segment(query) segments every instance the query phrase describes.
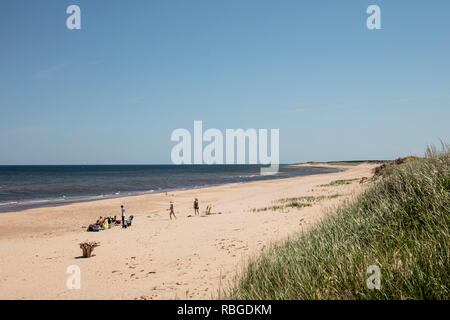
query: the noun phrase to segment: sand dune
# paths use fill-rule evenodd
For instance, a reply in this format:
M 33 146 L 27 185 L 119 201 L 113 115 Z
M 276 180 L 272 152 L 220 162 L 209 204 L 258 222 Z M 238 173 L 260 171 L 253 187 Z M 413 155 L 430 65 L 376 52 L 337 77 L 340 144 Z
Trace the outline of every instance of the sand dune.
M 343 201 L 356 195 L 366 186 L 355 181 L 346 185 L 319 187 L 334 180 L 370 177 L 375 164 L 362 164 L 354 167 L 346 167 L 343 172 L 277 180 L 272 180 L 173 192 L 167 194 L 155 194 L 72 204 L 57 207 L 33 209 L 19 212 L 1 214 L 3 226 L 0 233 L 0 299 L 208 299 L 217 297 L 218 288 L 227 286 L 235 274 L 251 256 L 258 254 L 266 246 L 299 231 L 308 229 Z M 340 196 L 315 202 L 313 206 L 300 209 L 291 209 L 287 212 L 271 211 L 252 212 L 251 209 L 271 206 L 276 200 L 288 197 L 329 195 L 340 194 Z M 85 231 L 88 224 L 94 222 L 99 216 L 120 215 L 120 204 L 125 204 L 128 215 L 133 214 L 135 218 L 131 228 L 125 229 L 118 227 L 96 233 Z M 70 290 L 66 288 L 67 268 L 71 265 L 79 265 L 81 272 L 81 290 Z M 78 243 L 86 240 L 100 242 L 101 246 L 95 249 L 93 258 L 86 259 L 79 258 L 81 252 Z M 213 211 L 222 213 L 210 216 L 188 217 L 193 214 L 192 204 L 194 197 L 199 198 L 201 212 L 207 204 L 213 205 Z M 170 222 L 167 210 L 169 201 L 173 201 L 178 219 Z

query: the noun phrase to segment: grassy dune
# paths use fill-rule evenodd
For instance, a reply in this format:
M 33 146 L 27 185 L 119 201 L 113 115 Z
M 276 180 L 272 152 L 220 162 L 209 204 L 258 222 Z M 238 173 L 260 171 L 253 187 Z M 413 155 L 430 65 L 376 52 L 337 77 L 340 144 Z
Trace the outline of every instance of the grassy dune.
M 236 279 L 234 285 L 224 294 L 227 298 L 238 299 L 449 299 L 450 277 L 449 251 L 450 245 L 450 156 L 449 149 L 446 144 L 441 152 L 428 148 L 425 158 L 409 158 L 384 164 L 377 172 L 370 187 L 354 202 L 343 206 L 308 233 L 298 235 L 268 249 L 259 257 L 251 261 Z M 381 270 L 381 286 L 379 290 L 367 288 L 367 268 L 376 264 Z

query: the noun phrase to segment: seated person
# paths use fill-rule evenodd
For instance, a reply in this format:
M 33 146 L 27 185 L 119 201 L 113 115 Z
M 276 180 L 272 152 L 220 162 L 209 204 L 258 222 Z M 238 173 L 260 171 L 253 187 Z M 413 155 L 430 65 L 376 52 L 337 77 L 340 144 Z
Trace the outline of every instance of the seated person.
M 109 224 L 107 219 L 105 218 L 101 226 L 103 230 L 105 230 L 109 229 Z

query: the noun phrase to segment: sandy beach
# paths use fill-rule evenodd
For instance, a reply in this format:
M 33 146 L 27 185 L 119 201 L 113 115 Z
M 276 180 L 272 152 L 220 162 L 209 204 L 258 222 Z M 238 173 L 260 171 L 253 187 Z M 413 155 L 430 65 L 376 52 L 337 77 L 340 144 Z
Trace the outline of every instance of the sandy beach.
M 206 299 L 217 298 L 218 288 L 225 288 L 250 257 L 255 256 L 271 243 L 281 240 L 298 231 L 305 231 L 327 215 L 339 204 L 354 197 L 365 188 L 367 184 L 359 184 L 359 178 L 372 176 L 372 169 L 377 165 L 365 163 L 357 166 L 344 166 L 342 172 L 284 179 L 262 181 L 172 192 L 77 203 L 62 206 L 32 209 L 19 212 L 1 213 L 2 229 L 0 233 L 0 299 Z M 128 215 L 135 216 L 131 228 L 124 229 L 117 227 L 99 232 L 86 232 L 87 226 L 97 220 L 99 216 L 120 216 L 120 204 L 126 207 Z M 313 202 L 312 206 L 280 212 L 268 210 L 256 212 L 251 209 L 267 208 L 283 198 L 303 196 L 329 196 L 340 195 Z M 69 290 L 65 284 L 69 276 L 66 272 L 70 265 L 78 265 L 81 271 L 81 289 Z M 84 241 L 99 241 L 101 246 L 95 248 L 93 258 L 82 259 L 79 243 Z M 216 215 L 194 217 L 192 206 L 194 197 L 199 198 L 201 213 L 209 203 Z M 170 200 L 174 203 L 177 221 L 169 221 L 168 209 Z M 339 179 L 355 179 L 351 183 L 333 186 L 321 186 Z

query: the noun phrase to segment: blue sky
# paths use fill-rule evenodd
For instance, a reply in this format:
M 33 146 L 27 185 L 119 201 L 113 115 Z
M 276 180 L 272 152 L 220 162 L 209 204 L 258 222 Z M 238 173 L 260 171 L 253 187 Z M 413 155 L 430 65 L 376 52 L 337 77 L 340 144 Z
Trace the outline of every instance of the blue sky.
M 193 130 L 193 120 L 202 120 L 205 128 L 280 128 L 280 158 L 283 163 L 311 161 L 366 159 L 389 159 L 412 154 L 422 155 L 427 144 L 450 138 L 450 2 L 446 0 L 422 1 L 349 1 L 286 1 L 245 0 L 131 1 L 1 0 L 0 6 L 0 164 L 148 164 L 170 163 L 171 132 L 179 127 Z M 66 8 L 73 3 L 79 5 L 82 12 L 82 30 L 66 29 Z M 373 3 L 381 7 L 382 30 L 368 30 L 366 8 Z

